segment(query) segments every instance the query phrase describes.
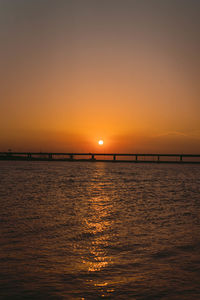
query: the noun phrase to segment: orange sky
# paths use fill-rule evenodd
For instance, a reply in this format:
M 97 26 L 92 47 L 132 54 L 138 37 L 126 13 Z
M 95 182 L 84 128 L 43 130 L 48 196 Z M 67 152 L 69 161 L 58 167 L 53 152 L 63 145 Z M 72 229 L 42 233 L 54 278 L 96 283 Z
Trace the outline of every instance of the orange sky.
M 177 0 L 164 2 L 154 0 L 131 1 L 127 0 L 119 1 L 43 1 L 19 1 L 1 1 L 0 8 L 1 29 L 0 34 L 3 44 L 0 56 L 1 67 L 0 108 L 0 152 L 10 148 L 14 151 L 67 151 L 138 152 L 163 152 L 200 153 L 200 123 L 199 119 L 200 105 L 200 89 L 198 79 L 200 75 L 199 55 L 200 45 L 199 29 L 200 21 L 200 5 L 198 1 Z M 104 140 L 104 146 L 100 148 L 97 143 L 100 138 Z

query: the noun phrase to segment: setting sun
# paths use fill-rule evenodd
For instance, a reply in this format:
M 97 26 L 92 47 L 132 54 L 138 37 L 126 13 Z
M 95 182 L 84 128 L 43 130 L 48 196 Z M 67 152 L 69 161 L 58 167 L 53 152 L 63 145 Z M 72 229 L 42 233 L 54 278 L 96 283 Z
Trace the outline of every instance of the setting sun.
M 99 145 L 103 145 L 104 144 L 103 140 L 99 140 L 98 143 Z

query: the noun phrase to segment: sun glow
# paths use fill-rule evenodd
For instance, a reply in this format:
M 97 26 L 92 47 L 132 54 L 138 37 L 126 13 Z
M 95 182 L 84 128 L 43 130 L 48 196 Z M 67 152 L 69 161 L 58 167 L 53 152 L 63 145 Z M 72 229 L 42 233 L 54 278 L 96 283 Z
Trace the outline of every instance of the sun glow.
M 102 146 L 104 143 L 104 141 L 103 140 L 99 140 L 98 143 L 98 144 Z

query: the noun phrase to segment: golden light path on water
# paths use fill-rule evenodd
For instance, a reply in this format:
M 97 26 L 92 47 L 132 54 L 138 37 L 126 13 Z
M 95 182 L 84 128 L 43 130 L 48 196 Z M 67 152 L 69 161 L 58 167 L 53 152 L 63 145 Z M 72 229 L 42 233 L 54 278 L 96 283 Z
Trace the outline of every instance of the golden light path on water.
M 102 190 L 102 183 L 92 181 L 90 184 L 91 191 L 95 190 L 97 195 L 89 199 L 87 204 L 89 208 L 83 222 L 86 231 L 89 235 L 94 237 L 91 242 L 88 248 L 89 254 L 86 258 L 83 255 L 82 263 L 87 270 L 91 275 L 96 272 L 99 272 L 113 264 L 114 258 L 108 254 L 107 248 L 109 245 L 109 239 L 112 239 L 113 237 L 112 229 L 113 221 L 110 217 L 114 209 L 113 204 L 108 196 L 104 195 L 98 195 L 98 190 Z M 112 281 L 104 280 L 102 276 L 98 279 L 87 279 L 85 283 L 101 289 L 102 298 L 107 294 L 114 292 L 114 288 L 109 287 L 114 284 Z M 96 179 L 104 175 L 104 166 L 102 165 L 99 170 L 98 169 L 94 175 Z M 103 145 L 103 141 L 99 140 L 99 145 Z
M 100 196 L 91 197 L 88 204 L 90 208 L 89 212 L 86 218 L 84 219 L 85 225 L 89 233 L 94 236 L 94 238 L 89 248 L 90 255 L 89 256 L 90 259 L 85 260 L 84 258 L 82 262 L 85 265 L 89 273 L 98 272 L 109 266 L 113 263 L 113 257 L 108 254 L 106 249 L 109 245 L 109 239 L 114 238 L 110 236 L 110 232 L 112 232 L 112 228 L 113 220 L 109 219 L 110 216 L 113 211 L 113 204 L 108 196 Z M 103 297 L 105 296 L 104 293 L 110 293 L 114 292 L 114 289 L 108 287 L 114 283 L 106 281 L 102 279 L 96 280 L 91 280 L 90 282 L 93 286 L 101 288 L 102 296 Z M 102 189 L 102 184 L 98 183 L 95 190 Z M 104 171 L 103 168 L 97 176 L 102 176 Z M 103 145 L 103 140 L 99 140 L 99 145 Z
M 120 264 L 120 257 L 117 255 L 111 255 L 109 250 L 110 246 L 113 247 L 117 242 L 119 233 L 116 229 L 116 217 L 118 209 L 117 205 L 107 196 L 102 193 L 105 186 L 101 181 L 97 180 L 97 182 L 91 182 L 91 190 L 95 190 L 97 195 L 88 199 L 88 204 L 89 209 L 83 221 L 85 227 L 82 231 L 86 231 L 88 235 L 94 237 L 88 247 L 86 257 L 83 255 L 82 263 L 89 274 L 97 273 L 101 273 L 100 277 L 95 275 L 95 279 L 86 279 L 86 285 L 91 285 L 99 290 L 101 297 L 110 297 L 114 291 L 115 293 L 115 287 L 123 284 L 124 280 L 121 276 L 120 272 L 113 277 L 102 276 L 102 273 L 116 265 Z M 128 278 L 126 278 L 126 282 L 136 282 L 141 277 L 134 273 Z M 105 175 L 104 165 L 100 166 L 98 172 L 97 170 L 96 178 L 100 178 Z M 135 259 L 135 263 L 137 263 L 137 259 Z M 79 269 L 83 269 L 80 265 Z

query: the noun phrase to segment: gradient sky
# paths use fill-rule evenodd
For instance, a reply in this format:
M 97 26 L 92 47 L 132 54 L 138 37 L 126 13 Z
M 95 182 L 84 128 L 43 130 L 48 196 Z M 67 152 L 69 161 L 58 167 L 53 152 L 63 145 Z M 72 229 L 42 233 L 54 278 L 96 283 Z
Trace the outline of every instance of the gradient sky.
M 77 151 L 133 152 L 167 152 L 196 153 L 200 152 L 200 83 L 200 0 L 47 0 L 0 0 L 0 37 L 1 41 L 0 54 L 0 152 L 10 148 L 14 151 Z M 100 150 L 97 143 L 100 138 L 106 142 Z

